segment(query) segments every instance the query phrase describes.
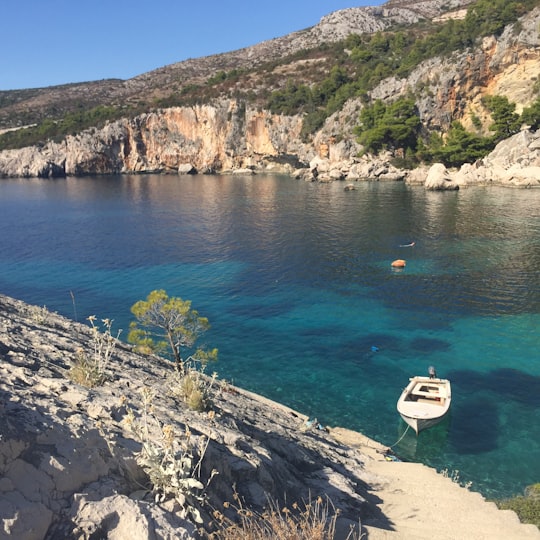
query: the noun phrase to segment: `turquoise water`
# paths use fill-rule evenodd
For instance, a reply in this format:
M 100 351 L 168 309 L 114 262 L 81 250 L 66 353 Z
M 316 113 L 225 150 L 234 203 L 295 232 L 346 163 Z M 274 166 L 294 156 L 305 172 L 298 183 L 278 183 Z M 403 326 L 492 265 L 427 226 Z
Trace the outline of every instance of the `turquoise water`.
M 40 305 L 81 321 L 93 314 L 114 319 L 114 328 L 128 330 L 131 305 L 156 287 L 189 300 L 213 325 L 202 341 L 220 351 L 220 361 L 214 366 L 220 377 L 294 407 L 326 424 L 347 426 L 391 446 L 405 430 L 394 405 L 409 376 L 426 373 L 430 364 L 452 381 L 454 397 L 450 419 L 416 437 L 409 431 L 394 449 L 400 456 L 453 472 L 489 498 L 521 493 L 525 486 L 540 480 L 540 421 L 540 190 L 474 188 L 448 193 L 434 193 L 396 183 L 359 183 L 355 191 L 344 192 L 342 183 L 324 184 L 306 183 L 279 176 L 206 176 L 182 177 L 149 175 L 50 180 L 2 180 L 0 184 L 0 292 Z M 400 257 L 408 261 L 404 270 L 392 270 L 390 262 Z M 398 247 L 415 240 L 415 247 Z

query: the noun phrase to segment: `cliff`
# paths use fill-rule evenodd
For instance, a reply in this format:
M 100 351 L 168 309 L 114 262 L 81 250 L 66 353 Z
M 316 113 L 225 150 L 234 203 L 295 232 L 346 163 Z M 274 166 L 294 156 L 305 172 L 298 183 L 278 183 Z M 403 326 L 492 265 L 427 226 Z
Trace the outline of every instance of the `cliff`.
M 112 538 L 136 540 L 194 538 L 219 528 L 216 514 L 235 520 L 235 504 L 259 513 L 272 502 L 289 507 L 318 499 L 329 500 L 328 512 L 337 516 L 335 538 L 345 538 L 351 529 L 373 540 L 388 538 L 430 538 L 434 529 L 442 539 L 497 538 L 540 538 L 537 527 L 520 524 L 514 512 L 496 510 L 495 505 L 424 466 L 388 460 L 388 448 L 343 428 L 324 428 L 296 411 L 213 378 L 205 378 L 210 405 L 200 413 L 187 406 L 178 389 L 178 373 L 162 358 L 141 356 L 111 335 L 110 321 L 104 322 L 103 333 L 93 326 L 79 324 L 43 309 L 0 295 L 0 515 L 2 522 L 0 537 L 23 540 Z M 89 364 L 98 359 L 100 378 L 87 377 L 85 386 L 73 381 L 82 379 L 81 360 Z M 442 493 L 434 506 L 432 489 Z
M 8 151 L 0 153 L 0 168 L 5 176 L 37 176 L 44 177 L 64 175 L 104 174 L 126 172 L 150 172 L 154 171 L 177 172 L 182 165 L 190 164 L 200 172 L 236 169 L 256 163 L 260 166 L 263 160 L 290 153 L 305 155 L 306 151 L 298 140 L 302 122 L 299 117 L 283 117 L 247 108 L 235 100 L 223 100 L 210 105 L 201 105 L 181 108 L 177 107 L 142 115 L 132 120 L 122 120 L 109 124 L 102 130 L 91 130 L 76 136 L 71 136 L 61 143 L 50 143 L 41 148 L 34 147 Z

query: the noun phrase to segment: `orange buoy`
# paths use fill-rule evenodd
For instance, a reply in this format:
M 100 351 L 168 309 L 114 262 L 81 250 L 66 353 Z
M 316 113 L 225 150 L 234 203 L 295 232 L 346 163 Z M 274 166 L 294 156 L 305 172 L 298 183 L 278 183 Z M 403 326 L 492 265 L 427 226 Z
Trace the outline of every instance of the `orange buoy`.
M 406 265 L 406 261 L 401 259 L 396 259 L 398 260 L 394 260 L 391 264 L 392 267 L 401 268 L 405 267 Z

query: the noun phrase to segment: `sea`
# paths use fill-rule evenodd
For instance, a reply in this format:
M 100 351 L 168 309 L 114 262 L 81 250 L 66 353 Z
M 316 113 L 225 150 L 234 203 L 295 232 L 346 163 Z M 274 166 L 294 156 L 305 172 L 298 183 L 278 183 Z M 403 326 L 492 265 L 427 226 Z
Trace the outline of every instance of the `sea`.
M 431 192 L 399 182 L 356 182 L 354 190 L 346 191 L 343 182 L 313 183 L 278 175 L 127 175 L 56 179 L 1 179 L 0 184 L 0 292 L 85 323 L 89 315 L 113 320 L 113 332 L 126 340 L 133 304 L 157 288 L 192 302 L 193 307 L 212 324 L 197 344 L 219 349 L 219 360 L 209 367 L 219 378 L 292 407 L 324 426 L 344 426 L 392 447 L 399 459 L 424 463 L 491 499 L 522 494 L 525 487 L 540 480 L 540 190 L 476 186 L 450 192 Z M 410 376 L 427 374 L 429 366 L 451 381 L 453 394 L 451 414 L 444 422 L 416 436 L 400 418 L 395 405 Z M 396 259 L 406 260 L 405 268 L 395 269 L 390 265 Z

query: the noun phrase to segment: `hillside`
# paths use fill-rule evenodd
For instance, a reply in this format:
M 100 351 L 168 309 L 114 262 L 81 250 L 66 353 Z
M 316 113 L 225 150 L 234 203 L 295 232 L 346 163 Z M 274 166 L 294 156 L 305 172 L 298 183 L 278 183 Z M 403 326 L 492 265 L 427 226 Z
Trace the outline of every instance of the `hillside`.
M 165 359 L 140 355 L 110 335 L 116 331 L 96 320 L 94 327 L 71 321 L 49 311 L 0 295 L 0 474 L 0 538 L 25 540 L 164 539 L 210 538 L 209 534 L 239 517 L 234 508 L 242 505 L 244 516 L 260 516 L 273 500 L 280 512 L 287 505 L 287 519 L 309 502 L 317 509 L 315 523 L 324 522 L 324 515 L 335 519 L 335 536 L 305 536 L 297 538 L 346 538 L 351 526 L 357 532 L 348 539 L 399 540 L 437 538 L 444 540 L 540 539 L 538 527 L 521 524 L 514 512 L 498 510 L 495 504 L 424 465 L 395 461 L 386 448 L 360 434 L 341 428 L 321 428 L 303 414 L 217 379 L 205 383 L 208 400 L 206 409 L 198 411 L 189 406 L 179 375 Z M 219 535 L 212 538 L 237 539 L 248 537 L 237 529 L 235 535 Z
M 302 56 L 295 58 L 299 53 L 343 40 L 351 33 L 368 34 L 398 25 L 410 25 L 424 19 L 430 19 L 468 4 L 473 0 L 430 1 L 402 0 L 391 0 L 380 7 L 360 7 L 334 12 L 324 17 L 316 26 L 236 51 L 199 58 L 191 59 L 162 67 L 127 80 L 114 79 L 25 90 L 0 91 L 0 130 L 36 123 L 46 118 L 57 119 L 82 107 L 89 108 L 99 105 L 126 106 L 151 105 L 157 100 L 169 97 L 181 91 L 187 85 L 203 84 L 216 73 L 234 70 L 247 71 L 246 77 L 254 88 L 263 86 L 267 92 L 280 86 L 279 78 L 284 75 L 297 77 L 299 81 L 308 82 L 315 80 L 324 72 L 326 58 L 333 62 L 332 54 L 323 52 L 319 53 L 317 63 L 321 63 L 321 69 L 306 78 L 302 65 Z M 238 87 L 246 87 L 245 81 L 239 81 Z M 225 93 L 230 89 L 222 88 Z
M 459 181 L 534 186 L 539 185 L 539 159 L 534 134 L 540 123 L 540 1 L 522 0 L 509 5 L 501 1 L 392 1 L 379 7 L 352 8 L 328 14 L 316 26 L 237 51 L 172 64 L 126 81 L 115 80 L 0 93 L 0 125 L 9 131 L 0 137 L 0 177 L 49 177 L 94 174 L 165 172 L 195 173 L 277 171 L 317 181 L 370 179 L 404 180 L 422 184 L 428 177 L 410 176 L 408 170 L 437 162 L 454 168 L 479 162 L 499 143 L 528 128 L 530 145 L 512 151 L 516 162 L 505 164 L 505 170 L 526 163 L 527 171 L 515 178 L 505 172 L 486 172 L 475 180 L 469 168 Z M 438 180 L 429 184 L 457 190 L 458 181 L 442 182 Z M 25 125 L 35 125 L 28 129 L 13 129 Z

